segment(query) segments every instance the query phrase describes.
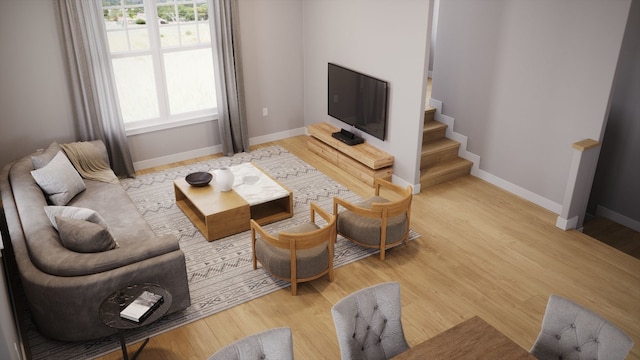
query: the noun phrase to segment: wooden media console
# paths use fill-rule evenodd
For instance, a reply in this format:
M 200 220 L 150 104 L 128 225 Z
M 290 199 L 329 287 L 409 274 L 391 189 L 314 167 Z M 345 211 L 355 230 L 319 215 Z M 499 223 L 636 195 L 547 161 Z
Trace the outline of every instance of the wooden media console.
M 394 157 L 387 153 L 367 143 L 350 146 L 333 137 L 332 133 L 341 131 L 327 122 L 323 122 L 311 125 L 307 127 L 310 136 L 307 141 L 307 145 L 310 150 L 335 165 L 347 171 L 368 185 L 373 186 L 375 178 L 382 178 L 390 181 L 393 173 L 393 167 Z

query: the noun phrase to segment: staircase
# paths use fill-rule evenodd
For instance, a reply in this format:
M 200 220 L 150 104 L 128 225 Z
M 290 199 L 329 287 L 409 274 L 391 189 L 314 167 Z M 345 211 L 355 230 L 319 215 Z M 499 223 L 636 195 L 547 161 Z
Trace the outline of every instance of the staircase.
M 422 189 L 442 183 L 457 177 L 469 174 L 473 163 L 458 156 L 458 151 L 461 144 L 445 137 L 447 125 L 434 120 L 434 116 L 436 109 L 429 107 L 425 111 L 423 132 L 423 136 L 421 158 L 421 172 L 420 181 Z

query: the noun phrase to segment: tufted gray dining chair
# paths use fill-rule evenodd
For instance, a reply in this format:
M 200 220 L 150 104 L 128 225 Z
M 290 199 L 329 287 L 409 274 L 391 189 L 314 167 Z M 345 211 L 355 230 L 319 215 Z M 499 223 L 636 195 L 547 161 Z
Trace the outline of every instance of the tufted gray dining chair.
M 551 295 L 548 301 L 540 332 L 530 352 L 539 359 L 544 360 L 580 359 L 623 360 L 633 346 L 633 340 L 620 329 L 596 313 L 570 300 L 557 295 Z
M 388 359 L 410 348 L 405 338 L 401 321 L 401 308 L 400 287 L 398 282 L 386 282 L 357 291 L 345 297 L 333 306 L 331 310 L 337 334 L 342 360 L 369 360 Z
M 259 360 L 263 359 L 282 360 L 293 360 L 293 348 L 292 333 L 289 327 L 271 329 L 245 337 L 226 346 L 219 350 L 207 359 L 210 360 Z

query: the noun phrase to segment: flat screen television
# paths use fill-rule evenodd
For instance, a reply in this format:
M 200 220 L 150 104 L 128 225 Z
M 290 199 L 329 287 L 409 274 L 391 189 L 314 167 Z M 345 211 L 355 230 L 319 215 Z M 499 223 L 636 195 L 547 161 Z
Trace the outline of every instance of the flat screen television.
M 388 111 L 388 82 L 354 71 L 332 63 L 328 63 L 328 115 L 365 132 L 381 140 L 385 139 Z

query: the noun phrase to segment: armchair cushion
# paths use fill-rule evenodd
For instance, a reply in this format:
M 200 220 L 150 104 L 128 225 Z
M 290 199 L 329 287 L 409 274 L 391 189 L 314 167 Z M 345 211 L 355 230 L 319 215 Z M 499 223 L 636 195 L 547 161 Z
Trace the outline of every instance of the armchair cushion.
M 344 210 L 339 213 L 337 220 L 337 228 L 339 233 L 364 244 L 375 246 L 380 244 L 381 230 L 380 232 L 381 223 L 380 219 L 364 217 L 347 210 Z M 403 214 L 388 219 L 387 228 L 387 236 L 386 243 L 389 244 L 396 242 L 404 238 L 408 226 L 407 221 L 407 217 Z M 375 196 L 355 204 L 360 207 L 370 209 L 373 203 L 386 203 L 390 201 L 380 196 Z
M 288 249 L 278 248 L 269 244 L 262 239 L 256 239 L 256 256 L 267 270 L 278 277 L 287 278 L 291 278 L 290 252 Z M 329 253 L 326 244 L 322 244 L 313 248 L 297 250 L 297 278 L 304 278 L 313 276 L 327 269 Z M 313 222 L 306 222 L 285 230 L 288 233 L 305 233 L 321 228 Z

